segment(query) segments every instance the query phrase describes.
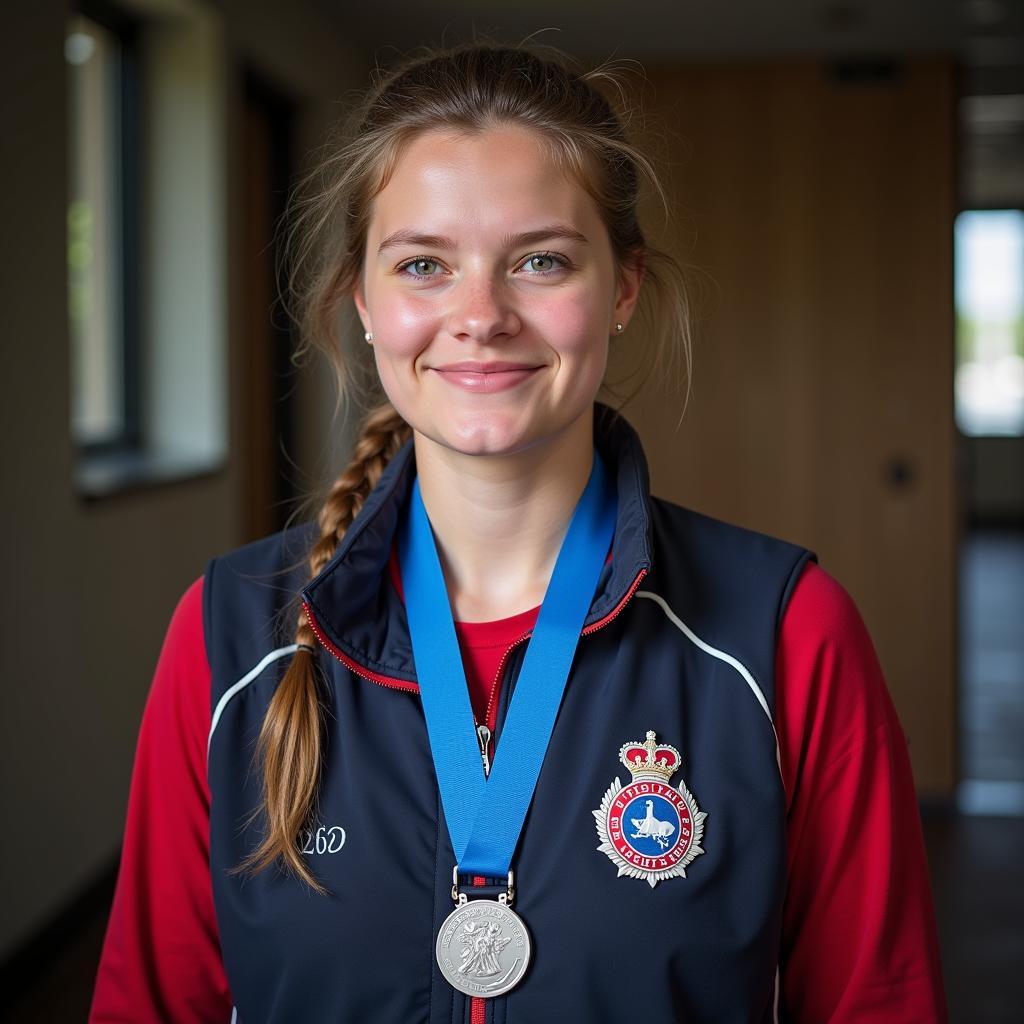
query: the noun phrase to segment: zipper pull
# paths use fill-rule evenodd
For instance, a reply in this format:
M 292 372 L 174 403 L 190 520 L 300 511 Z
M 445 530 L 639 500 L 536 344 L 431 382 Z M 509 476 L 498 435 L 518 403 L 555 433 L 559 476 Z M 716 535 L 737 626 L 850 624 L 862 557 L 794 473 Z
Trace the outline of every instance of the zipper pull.
M 476 731 L 481 753 L 483 768 L 486 777 L 489 776 L 490 766 L 490 761 L 488 752 L 488 748 L 491 738 L 491 730 L 485 725 L 478 725 Z

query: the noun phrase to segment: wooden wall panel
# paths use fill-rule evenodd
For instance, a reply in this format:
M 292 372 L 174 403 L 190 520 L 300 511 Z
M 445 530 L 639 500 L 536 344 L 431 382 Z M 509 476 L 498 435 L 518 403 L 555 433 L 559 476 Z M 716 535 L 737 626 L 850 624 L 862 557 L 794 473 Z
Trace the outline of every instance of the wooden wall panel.
M 650 69 L 644 105 L 670 130 L 659 142 L 669 162 L 668 182 L 676 206 L 674 226 L 666 234 L 652 205 L 653 238 L 683 253 L 704 275 L 705 300 L 696 341 L 691 402 L 677 431 L 680 403 L 653 382 L 624 411 L 645 435 L 655 492 L 711 514 L 806 544 L 854 596 L 869 626 L 908 737 L 919 791 L 947 794 L 955 782 L 955 567 L 952 255 L 954 203 L 954 67 L 945 57 L 905 61 L 895 78 L 841 85 L 817 62 Z

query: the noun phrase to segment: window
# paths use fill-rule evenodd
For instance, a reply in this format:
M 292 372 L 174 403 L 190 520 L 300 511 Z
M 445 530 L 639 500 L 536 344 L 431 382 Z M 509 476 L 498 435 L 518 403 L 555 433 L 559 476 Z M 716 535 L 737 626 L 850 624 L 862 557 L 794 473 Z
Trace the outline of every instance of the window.
M 955 280 L 956 336 L 955 405 L 956 423 L 965 436 L 1024 436 L 1024 212 L 1017 210 L 979 210 L 962 212 L 955 221 Z
M 137 292 L 138 169 L 136 107 L 135 34 L 131 23 L 107 13 L 103 23 L 83 12 L 69 18 L 65 42 L 69 115 L 69 188 L 66 250 L 71 352 L 71 432 L 80 450 L 103 451 L 131 448 L 139 443 L 139 410 Z
M 87 500 L 130 489 L 218 472 L 226 463 L 228 438 L 226 253 L 227 187 L 226 46 L 222 13 L 204 0 L 179 0 L 155 5 L 148 0 L 78 0 L 64 38 L 68 91 L 68 152 L 67 269 L 71 369 L 70 430 L 76 450 L 74 487 Z

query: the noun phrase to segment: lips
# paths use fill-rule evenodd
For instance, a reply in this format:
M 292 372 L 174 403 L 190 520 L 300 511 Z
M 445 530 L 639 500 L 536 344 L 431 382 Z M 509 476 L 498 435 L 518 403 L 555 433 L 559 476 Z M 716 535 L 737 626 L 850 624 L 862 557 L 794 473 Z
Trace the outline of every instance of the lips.
M 442 372 L 465 371 L 483 373 L 503 372 L 524 369 L 535 369 L 538 365 L 524 362 L 502 361 L 490 361 L 486 362 L 474 361 L 461 361 L 442 365 L 434 368 Z
M 532 378 L 543 367 L 522 363 L 505 361 L 479 362 L 463 361 L 433 368 L 442 381 L 465 391 L 488 394 L 514 387 Z

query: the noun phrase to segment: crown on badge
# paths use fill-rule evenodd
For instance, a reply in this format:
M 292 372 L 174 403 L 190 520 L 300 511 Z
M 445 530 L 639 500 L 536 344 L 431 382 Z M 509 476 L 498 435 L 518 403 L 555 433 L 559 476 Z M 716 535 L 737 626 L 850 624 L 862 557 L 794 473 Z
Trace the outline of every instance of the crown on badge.
M 681 762 L 681 753 L 671 745 L 655 743 L 656 731 L 649 730 L 643 743 L 632 741 L 623 745 L 620 750 L 620 760 L 629 770 L 634 781 L 646 779 L 668 782 L 673 774 L 679 769 Z

